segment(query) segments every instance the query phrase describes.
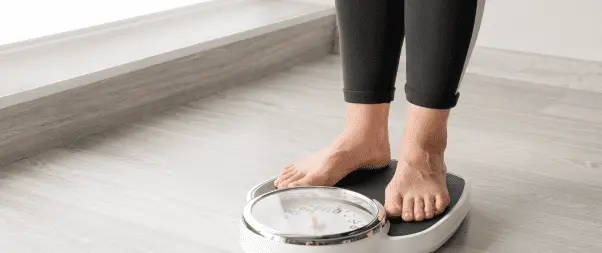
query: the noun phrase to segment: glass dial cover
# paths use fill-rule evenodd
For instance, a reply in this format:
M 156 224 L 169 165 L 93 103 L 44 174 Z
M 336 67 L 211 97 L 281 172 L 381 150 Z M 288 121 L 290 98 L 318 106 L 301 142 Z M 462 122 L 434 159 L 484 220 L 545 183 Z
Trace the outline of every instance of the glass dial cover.
M 247 204 L 243 217 L 249 226 L 257 233 L 265 236 L 269 235 L 281 237 L 312 238 L 318 239 L 343 237 L 372 230 L 385 222 L 384 210 L 380 204 L 356 192 L 334 187 L 298 187 L 272 191 L 256 198 Z

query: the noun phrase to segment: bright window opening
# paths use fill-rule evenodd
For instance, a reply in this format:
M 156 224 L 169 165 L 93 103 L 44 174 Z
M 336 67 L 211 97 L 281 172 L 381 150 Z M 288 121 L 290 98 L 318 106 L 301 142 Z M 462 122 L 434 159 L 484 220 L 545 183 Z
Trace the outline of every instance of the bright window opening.
M 4 1 L 0 6 L 0 46 L 69 31 L 126 19 L 159 12 L 202 2 L 215 1 L 220 0 L 179 0 L 157 1 L 123 0 L 85 1 L 61 0 L 22 0 L 20 1 Z

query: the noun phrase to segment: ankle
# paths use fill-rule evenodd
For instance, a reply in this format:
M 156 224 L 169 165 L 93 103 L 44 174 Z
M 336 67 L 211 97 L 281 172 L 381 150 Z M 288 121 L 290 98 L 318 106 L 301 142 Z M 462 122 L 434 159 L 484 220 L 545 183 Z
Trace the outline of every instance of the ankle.
M 388 122 L 390 106 L 389 104 L 358 104 L 346 103 L 346 112 L 345 129 L 350 129 L 354 131 L 366 132 L 377 131 L 386 131 L 388 126 Z
M 346 119 L 343 132 L 343 136 L 358 140 L 364 142 L 370 142 L 374 141 L 378 142 L 369 144 L 380 146 L 386 146 L 387 150 L 389 147 L 389 140 L 388 125 L 389 111 L 390 107 L 389 104 L 360 104 L 346 103 Z
M 440 175 L 446 173 L 446 169 L 444 155 L 444 151 L 438 151 L 426 150 L 419 148 L 405 147 L 400 158 L 400 162 L 404 165 L 406 165 L 401 168 L 405 168 L 404 172 L 408 172 L 418 170 L 424 173 L 435 175 Z
M 429 131 L 425 130 L 420 132 L 406 132 L 403 137 L 402 145 L 412 152 L 417 153 L 424 153 L 434 155 L 442 155 L 446 151 L 447 145 L 447 129 L 442 129 L 437 131 Z
M 405 161 L 435 161 L 440 160 L 444 158 L 444 151 L 436 150 L 427 150 L 420 147 L 412 146 L 404 146 L 401 156 L 402 155 L 401 159 Z
M 390 143 L 388 133 L 385 129 L 384 131 L 380 130 L 365 131 L 350 129 L 346 129 L 337 141 L 335 145 L 350 152 L 355 156 L 357 156 L 359 151 L 362 156 L 382 158 L 384 156 L 390 157 Z
M 406 148 L 424 153 L 434 154 L 443 154 L 447 146 L 447 125 L 449 114 L 449 110 L 438 110 L 421 107 L 410 104 L 406 121 L 406 126 L 403 137 L 403 144 Z

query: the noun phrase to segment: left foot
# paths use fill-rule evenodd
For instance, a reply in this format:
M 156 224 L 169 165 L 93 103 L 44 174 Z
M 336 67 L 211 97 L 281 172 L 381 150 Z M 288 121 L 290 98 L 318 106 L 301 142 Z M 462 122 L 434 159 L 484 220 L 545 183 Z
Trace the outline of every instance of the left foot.
M 443 212 L 448 204 L 450 199 L 446 183 L 446 168 L 443 159 L 443 154 L 430 153 L 419 150 L 414 150 L 405 153 L 412 153 L 399 160 L 395 174 L 386 189 L 385 196 L 386 196 L 385 205 L 387 212 L 390 216 L 400 217 L 405 221 L 421 221 L 426 219 L 430 219 Z
M 395 174 L 385 191 L 385 208 L 389 216 L 400 217 L 405 221 L 421 221 L 425 219 L 430 219 L 443 212 L 449 203 L 450 199 L 446 183 L 446 167 L 444 161 L 444 153 L 447 143 L 447 121 L 449 114 L 449 110 L 435 110 L 417 106 L 410 104 L 408 108 L 408 115 L 402 144 L 403 148 Z

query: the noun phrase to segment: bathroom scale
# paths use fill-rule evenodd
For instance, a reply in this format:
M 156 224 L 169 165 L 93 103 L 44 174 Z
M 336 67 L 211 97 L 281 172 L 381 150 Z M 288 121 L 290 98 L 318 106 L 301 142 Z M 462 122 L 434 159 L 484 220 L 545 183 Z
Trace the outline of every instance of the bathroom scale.
M 466 216 L 470 208 L 469 200 L 470 188 L 469 182 L 461 177 L 452 173 L 447 173 L 447 184 L 451 201 L 444 212 L 430 220 L 406 222 L 397 217 L 388 217 L 383 206 L 385 189 L 395 172 L 397 161 L 392 160 L 386 168 L 358 170 L 351 173 L 334 186 L 330 187 L 316 186 L 305 186 L 283 189 L 277 189 L 273 184 L 275 177 L 257 185 L 248 192 L 247 201 L 240 223 L 240 244 L 245 253 L 365 253 L 369 252 L 386 253 L 421 253 L 434 252 L 452 236 Z

